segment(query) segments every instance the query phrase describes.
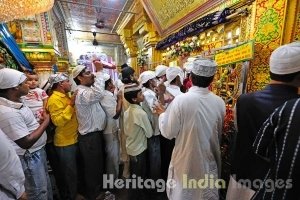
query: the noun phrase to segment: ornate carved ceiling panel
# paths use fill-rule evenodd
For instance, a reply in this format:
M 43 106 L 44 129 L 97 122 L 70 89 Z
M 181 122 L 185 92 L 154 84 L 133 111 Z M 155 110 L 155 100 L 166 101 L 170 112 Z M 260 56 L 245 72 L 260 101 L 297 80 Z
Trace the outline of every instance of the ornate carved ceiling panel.
M 55 5 L 57 7 L 61 10 L 61 14 L 64 20 L 66 29 L 70 29 L 70 31 L 83 39 L 90 39 L 94 37 L 90 32 L 95 32 L 102 33 L 107 36 L 112 35 L 117 35 L 115 32 L 120 23 L 122 18 L 127 15 L 134 15 L 130 12 L 128 10 L 133 1 L 134 0 L 56 0 Z M 98 27 L 95 25 L 97 22 L 101 24 Z
M 185 24 L 192 21 L 198 17 L 199 17 L 202 12 L 203 14 L 221 2 L 221 0 L 160 0 L 162 1 L 154 0 L 141 0 L 145 9 L 152 21 L 155 25 L 157 30 L 162 37 L 164 37 L 171 33 Z

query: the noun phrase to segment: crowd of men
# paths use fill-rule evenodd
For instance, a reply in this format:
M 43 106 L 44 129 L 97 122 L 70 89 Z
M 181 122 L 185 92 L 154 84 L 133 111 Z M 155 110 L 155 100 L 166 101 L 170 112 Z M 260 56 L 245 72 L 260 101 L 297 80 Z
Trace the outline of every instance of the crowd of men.
M 4 67 L 0 69 L 0 199 L 43 200 L 53 200 L 52 186 L 49 178 L 47 159 L 53 171 L 60 198 L 64 200 L 76 200 L 114 199 L 114 190 L 107 191 L 103 186 L 103 175 L 111 175 L 115 180 L 119 178 L 126 179 L 137 177 L 154 180 L 172 180 L 175 184 L 167 184 L 167 197 L 172 200 L 216 200 L 220 199 L 218 179 L 220 179 L 221 165 L 220 145 L 225 115 L 225 102 L 209 89 L 217 69 L 217 64 L 209 58 L 197 57 L 191 61 L 191 67 L 186 70 L 188 77 L 184 80 L 184 71 L 179 67 L 156 66 L 155 71 L 145 71 L 137 77 L 134 69 L 124 63 L 121 68 L 121 81 L 114 82 L 110 76 L 103 72 L 103 65 L 100 60 L 93 60 L 96 72 L 92 73 L 86 66 L 79 65 L 74 68 L 70 76 L 63 73 L 54 74 L 50 76 L 44 89 L 38 88 L 38 75 L 33 72 L 22 72 Z M 263 90 L 239 95 L 235 108 L 235 122 L 237 132 L 233 157 L 231 175 L 226 199 L 231 200 L 266 199 L 298 199 L 300 195 L 300 173 L 296 170 L 300 165 L 300 147 L 299 120 L 300 110 L 298 89 L 300 85 L 300 42 L 294 42 L 275 49 L 270 58 L 270 82 Z M 128 200 L 146 199 L 150 192 L 142 188 L 127 188 L 129 191 Z M 215 183 L 202 187 L 202 182 L 208 178 Z M 190 184 L 195 180 L 197 184 Z

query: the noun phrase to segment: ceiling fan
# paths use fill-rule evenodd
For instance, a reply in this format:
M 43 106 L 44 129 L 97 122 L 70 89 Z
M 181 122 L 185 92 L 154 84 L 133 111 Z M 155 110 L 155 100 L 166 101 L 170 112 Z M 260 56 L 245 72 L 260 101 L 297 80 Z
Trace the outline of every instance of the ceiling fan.
M 101 29 L 106 28 L 105 19 L 104 21 L 103 15 L 101 18 L 101 8 L 96 8 L 96 15 L 97 19 L 96 17 L 97 20 L 95 24 L 94 24 L 96 28 L 97 28 Z
M 93 46 L 98 46 L 99 43 L 98 42 L 96 39 L 96 32 L 92 32 L 92 33 L 94 37 L 93 42 L 92 41 Z
M 100 29 L 103 29 L 105 26 L 104 20 L 97 19 L 97 22 L 95 24 L 96 27 Z

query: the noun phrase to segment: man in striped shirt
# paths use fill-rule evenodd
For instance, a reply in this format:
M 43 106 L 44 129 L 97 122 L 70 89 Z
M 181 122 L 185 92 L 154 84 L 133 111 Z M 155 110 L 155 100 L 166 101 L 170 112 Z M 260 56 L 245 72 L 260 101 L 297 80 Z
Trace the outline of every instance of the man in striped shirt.
M 237 130 L 236 143 L 232 166 L 232 174 L 227 195 L 227 200 L 236 199 L 244 200 L 252 198 L 251 197 L 259 187 L 255 180 L 263 180 L 270 164 L 253 153 L 252 149 L 252 145 L 259 129 L 263 123 L 274 110 L 276 108 L 288 100 L 299 97 L 298 92 L 300 72 L 300 42 L 294 42 L 280 47 L 273 51 L 270 58 L 270 75 L 271 81 L 264 89 L 252 93 L 248 93 L 240 95 L 236 104 L 236 114 Z M 250 181 L 250 184 L 244 181 Z
M 254 152 L 271 163 L 261 188 L 256 193 L 253 198 L 255 200 L 266 199 L 279 199 L 284 200 L 295 199 L 299 199 L 300 195 L 300 170 L 299 172 L 300 164 L 300 122 L 299 124 L 300 116 L 300 97 L 286 102 L 284 105 L 276 109 L 264 123 L 257 136 L 253 145 Z
M 104 156 L 103 131 L 106 125 L 106 115 L 100 103 L 100 99 L 103 97 L 104 93 L 105 82 L 103 78 L 100 77 L 96 79 L 94 75 L 84 66 L 78 65 L 72 71 L 73 78 L 77 85 L 77 93 L 75 101 L 75 105 L 78 122 L 78 131 L 80 134 L 78 138 L 79 149 L 82 167 L 83 179 L 85 187 L 85 197 L 88 199 L 95 199 L 101 190 L 103 182 L 104 164 Z M 94 65 L 101 65 L 100 61 L 95 61 Z

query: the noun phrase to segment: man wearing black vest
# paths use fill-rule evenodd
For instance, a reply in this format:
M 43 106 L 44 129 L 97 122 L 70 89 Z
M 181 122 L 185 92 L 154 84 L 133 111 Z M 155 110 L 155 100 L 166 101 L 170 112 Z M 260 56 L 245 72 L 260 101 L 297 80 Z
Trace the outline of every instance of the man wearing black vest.
M 270 58 L 270 75 L 271 81 L 263 90 L 251 93 L 241 95 L 238 99 L 236 105 L 236 116 L 237 132 L 236 144 L 232 166 L 231 177 L 226 199 L 232 200 L 236 199 L 243 200 L 250 199 L 263 181 L 267 173 L 270 164 L 265 160 L 257 156 L 252 149 L 252 145 L 259 130 L 263 123 L 276 108 L 282 105 L 285 101 L 299 97 L 298 92 L 298 88 L 300 85 L 300 42 L 294 42 L 280 47 L 273 51 Z

